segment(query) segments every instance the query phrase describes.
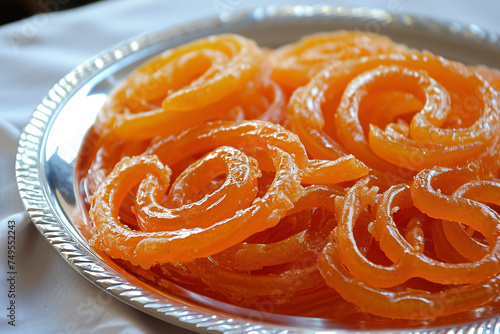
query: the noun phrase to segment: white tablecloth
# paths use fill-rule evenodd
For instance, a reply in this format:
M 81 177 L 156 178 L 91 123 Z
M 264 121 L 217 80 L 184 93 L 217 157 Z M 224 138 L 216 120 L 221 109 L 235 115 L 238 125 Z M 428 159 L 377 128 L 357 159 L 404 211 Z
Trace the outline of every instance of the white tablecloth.
M 217 15 L 220 10 L 235 11 L 257 6 L 289 4 L 294 1 L 206 0 L 162 1 L 158 0 L 116 0 L 102 2 L 66 12 L 41 14 L 0 28 L 0 333 L 186 333 L 190 332 L 146 315 L 114 299 L 94 286 L 74 271 L 35 229 L 25 211 L 18 194 L 14 173 L 14 163 L 18 138 L 33 109 L 58 79 L 88 58 L 118 42 L 137 34 L 183 23 L 203 17 Z M 495 0 L 457 1 L 406 0 L 344 1 L 339 0 L 328 3 L 342 6 L 377 7 L 396 13 L 421 14 L 436 18 L 476 24 L 493 32 L 500 33 L 500 2 Z M 11 286 L 8 262 L 7 242 L 9 226 L 15 225 L 16 240 L 15 275 L 15 287 Z M 15 300 L 15 326 L 9 325 L 10 301 Z M 51 6 L 57 7 L 58 0 L 46 2 Z M 312 1 L 296 2 L 312 4 Z

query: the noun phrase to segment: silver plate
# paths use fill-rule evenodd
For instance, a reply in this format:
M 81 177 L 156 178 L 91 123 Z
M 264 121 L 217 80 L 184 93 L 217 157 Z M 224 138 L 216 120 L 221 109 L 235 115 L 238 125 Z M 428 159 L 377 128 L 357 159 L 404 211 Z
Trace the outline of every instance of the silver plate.
M 255 39 L 260 45 L 274 47 L 297 40 L 301 36 L 314 32 L 341 29 L 352 29 L 385 34 L 395 40 L 420 49 L 426 49 L 452 59 L 471 64 L 480 64 L 500 68 L 500 41 L 497 35 L 488 33 L 476 26 L 403 15 L 394 15 L 382 10 L 353 9 L 327 6 L 262 7 L 251 11 L 213 18 L 142 36 L 126 41 L 107 50 L 84 63 L 60 80 L 36 108 L 20 139 L 16 162 L 16 176 L 21 197 L 35 226 L 67 262 L 79 273 L 100 288 L 124 302 L 162 320 L 199 332 L 246 333 L 296 333 L 365 331 L 363 322 L 342 328 L 330 321 L 274 315 L 235 307 L 179 289 L 176 294 L 164 293 L 142 282 L 111 264 L 89 247 L 77 224 L 81 218 L 77 204 L 74 183 L 75 160 L 80 149 L 85 134 L 91 125 L 111 88 L 141 62 L 162 50 L 203 36 L 225 32 L 238 33 Z M 476 310 L 479 320 L 473 323 L 442 327 L 439 322 L 407 322 L 411 329 L 398 329 L 398 323 L 388 321 L 377 329 L 393 332 L 449 333 L 466 333 L 499 332 L 500 324 L 498 314 L 491 314 L 486 310 Z

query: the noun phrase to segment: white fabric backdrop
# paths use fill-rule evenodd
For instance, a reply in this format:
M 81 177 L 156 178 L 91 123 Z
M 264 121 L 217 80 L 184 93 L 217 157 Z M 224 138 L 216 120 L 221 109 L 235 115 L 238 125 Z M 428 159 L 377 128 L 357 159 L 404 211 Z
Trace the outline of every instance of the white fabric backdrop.
M 41 14 L 0 28 L 0 333 L 186 333 L 190 332 L 146 315 L 114 299 L 101 291 L 75 272 L 50 246 L 31 224 L 18 195 L 14 174 L 14 163 L 18 138 L 33 109 L 53 85 L 59 79 L 85 60 L 116 43 L 140 33 L 176 25 L 207 16 L 216 15 L 221 8 L 229 10 L 242 10 L 257 6 L 289 4 L 295 1 L 205 0 L 163 1 L 157 0 L 133 1 L 129 0 L 102 2 L 66 12 Z M 500 2 L 495 0 L 458 1 L 404 0 L 342 1 L 338 0 L 327 4 L 357 7 L 381 8 L 397 13 L 420 14 L 436 18 L 476 24 L 493 32 L 500 33 Z M 9 290 L 7 259 L 8 221 L 14 221 L 16 226 L 16 312 L 15 327 L 8 324 Z M 63 0 L 52 0 L 46 2 L 50 8 Z M 298 3 L 316 3 L 312 1 L 302 1 Z

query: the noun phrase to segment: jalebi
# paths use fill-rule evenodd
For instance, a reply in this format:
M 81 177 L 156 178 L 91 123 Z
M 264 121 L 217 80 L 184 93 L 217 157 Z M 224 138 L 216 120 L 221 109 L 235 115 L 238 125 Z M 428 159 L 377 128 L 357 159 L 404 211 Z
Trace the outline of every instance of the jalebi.
M 232 34 L 207 37 L 168 49 L 137 68 L 113 89 L 88 137 L 78 163 L 77 175 L 82 191 L 82 207 L 90 222 L 89 244 L 127 271 L 174 295 L 181 289 L 261 312 L 328 319 L 342 325 L 360 323 L 375 328 L 386 319 L 402 319 L 395 326 L 415 326 L 419 320 L 440 325 L 500 312 L 500 162 L 500 71 L 480 65 L 466 65 L 393 42 L 384 36 L 359 32 L 340 31 L 312 35 L 274 50 L 262 49 L 253 40 Z

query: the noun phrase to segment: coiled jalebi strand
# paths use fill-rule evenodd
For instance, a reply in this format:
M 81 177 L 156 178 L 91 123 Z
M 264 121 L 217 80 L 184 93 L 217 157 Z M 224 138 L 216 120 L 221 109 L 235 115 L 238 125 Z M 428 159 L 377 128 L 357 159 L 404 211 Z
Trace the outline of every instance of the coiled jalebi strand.
M 442 164 L 455 165 L 464 163 L 483 154 L 489 154 L 498 141 L 498 107 L 496 101 L 499 92 L 475 72 L 463 65 L 426 53 L 413 52 L 399 55 L 381 55 L 335 64 L 317 74 L 307 85 L 296 90 L 289 103 L 289 126 L 303 141 L 308 151 L 314 158 L 335 159 L 344 152 L 352 153 L 372 168 L 397 174 L 405 173 L 400 169 L 420 170 Z M 359 115 L 363 98 L 370 94 L 392 90 L 409 93 L 423 102 L 422 110 L 412 110 L 413 99 L 403 100 L 403 106 L 388 110 L 394 119 L 408 113 L 413 114 L 411 122 L 405 123 L 401 117 L 399 123 L 389 124 L 384 132 L 375 124 L 370 125 L 369 134 L 365 133 Z M 453 103 L 461 103 L 462 96 L 473 96 L 477 105 L 467 116 L 462 122 L 455 121 L 460 126 L 446 127 L 448 119 L 462 116 L 454 114 Z M 471 119 L 475 121 L 468 126 L 463 125 Z
M 150 138 L 160 134 L 171 134 L 196 124 L 222 117 L 239 104 L 241 97 L 246 98 L 244 92 L 248 90 L 247 84 L 256 76 L 263 59 L 262 52 L 255 42 L 240 36 L 228 34 L 205 38 L 168 50 L 153 58 L 135 70 L 111 92 L 111 98 L 104 107 L 100 117 L 105 131 L 115 137 L 123 139 L 137 139 Z M 274 89 L 280 89 L 269 83 L 264 83 Z M 274 94 L 279 98 L 280 92 Z
M 425 170 L 418 174 L 411 188 L 406 183 L 393 186 L 378 196 L 378 187 L 373 187 L 370 180 L 360 181 L 349 190 L 342 202 L 342 212 L 339 216 L 338 225 L 332 236 L 331 241 L 324 249 L 319 259 L 319 267 L 328 285 L 334 288 L 346 299 L 354 303 L 370 313 L 392 318 L 425 319 L 451 314 L 468 307 L 478 307 L 494 300 L 499 287 L 498 246 L 498 224 L 500 217 L 488 207 L 478 202 L 459 197 L 446 195 L 434 190 L 433 186 L 439 184 L 444 191 L 446 183 L 458 187 L 460 183 L 469 181 L 474 175 L 471 170 L 438 170 Z M 413 213 L 408 222 L 404 219 L 396 224 L 393 217 L 397 212 L 406 210 L 412 207 L 413 203 L 421 210 L 434 218 L 453 219 L 471 225 L 485 236 L 490 246 L 490 252 L 479 261 L 456 263 L 448 263 L 431 258 L 432 251 L 426 250 L 430 236 L 425 235 L 425 225 L 430 222 L 428 217 L 419 213 Z M 362 252 L 354 232 L 363 208 L 369 206 L 375 214 L 375 220 L 367 226 L 367 230 L 374 238 L 386 258 L 383 264 L 368 258 L 366 252 Z M 415 277 L 424 278 L 428 283 L 419 289 L 404 287 Z M 430 282 L 441 284 L 442 288 L 435 292 L 435 288 Z M 434 239 L 431 244 L 440 244 L 444 240 Z M 459 209 L 459 207 L 467 207 L 467 213 Z M 433 239 L 441 235 L 432 232 Z M 472 222 L 471 217 L 477 217 L 477 221 Z M 464 188 L 474 187 L 465 183 Z M 437 201 L 441 205 L 434 209 Z M 494 185 L 496 192 L 500 189 Z

